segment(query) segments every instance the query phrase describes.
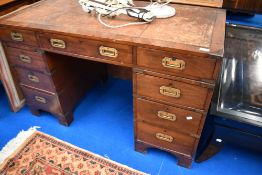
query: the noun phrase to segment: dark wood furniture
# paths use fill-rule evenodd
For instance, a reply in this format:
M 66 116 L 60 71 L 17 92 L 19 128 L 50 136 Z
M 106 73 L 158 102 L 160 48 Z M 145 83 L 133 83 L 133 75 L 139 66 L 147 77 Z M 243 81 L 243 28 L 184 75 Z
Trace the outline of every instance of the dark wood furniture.
M 262 39 L 262 30 L 258 28 L 228 24 L 226 29 L 225 52 L 225 57 L 222 66 L 222 71 L 219 83 L 217 85 L 212 102 L 210 113 L 207 118 L 205 126 L 200 142 L 196 159 L 197 162 L 201 162 L 210 158 L 219 152 L 223 147 L 223 145 L 229 143 L 246 148 L 261 154 L 262 152 L 262 80 L 261 76 L 262 64 Z
M 248 13 L 262 13 L 262 1 L 260 0 L 223 0 L 223 8 L 233 11 L 238 11 Z
M 203 6 L 218 7 L 222 7 L 223 1 L 224 0 L 171 0 L 171 2 L 178 3 L 187 4 L 198 5 Z
M 39 0 L 1 0 L 0 5 L 0 16 L 7 14 L 25 5 L 28 5 L 37 1 Z
M 10 104 L 11 110 L 15 112 L 22 108 L 24 104 L 25 100 L 18 82 L 15 76 L 11 76 L 14 72 L 13 68 L 12 67 L 10 68 L 7 62 L 7 61 L 1 42 L 0 43 L 0 79 L 5 89 Z M 10 13 L 19 8 L 22 8 L 22 6 L 31 4 L 32 3 L 38 1 L 36 0 L 1 0 L 0 3 L 0 17 L 7 14 L 8 13 Z
M 27 104 L 33 113 L 38 115 L 40 110 L 48 111 L 58 117 L 62 124 L 69 125 L 72 120 L 73 108 L 84 92 L 97 80 L 103 78 L 105 73 L 104 64 L 113 65 L 108 72 L 125 77 L 130 77 L 129 71 L 133 72 L 134 119 L 135 141 L 135 149 L 142 152 L 151 147 L 162 149 L 175 155 L 178 159 L 178 165 L 190 167 L 199 139 L 209 106 L 216 80 L 219 73 L 221 59 L 224 51 L 225 17 L 225 10 L 203 7 L 180 5 L 174 5 L 178 14 L 172 18 L 157 20 L 150 24 L 114 29 L 106 28 L 99 23 L 94 15 L 83 12 L 77 1 L 65 0 L 44 0 L 36 4 L 5 17 L 0 20 L 0 38 L 3 43 L 9 62 L 15 69 L 26 98 Z M 103 19 L 114 25 L 134 20 L 124 16 L 120 16 L 113 19 Z M 145 2 L 138 2 L 142 6 Z

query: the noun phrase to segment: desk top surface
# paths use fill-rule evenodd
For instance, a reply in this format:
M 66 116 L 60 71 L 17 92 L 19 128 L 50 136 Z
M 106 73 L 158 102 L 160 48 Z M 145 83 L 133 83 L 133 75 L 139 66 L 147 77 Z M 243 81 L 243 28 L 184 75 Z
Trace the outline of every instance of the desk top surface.
M 147 45 L 170 49 L 174 49 L 184 51 L 190 51 L 196 53 L 202 53 L 210 55 L 222 56 L 224 51 L 225 19 L 225 11 L 221 9 L 175 4 L 171 5 L 176 8 L 176 16 L 168 19 L 157 19 L 150 24 L 138 25 L 114 29 L 108 28 L 99 23 L 95 15 L 84 12 L 78 2 L 78 0 L 42 0 L 40 2 L 19 10 L 0 19 L 0 25 L 27 28 L 40 31 L 48 31 L 70 35 L 75 35 L 92 39 L 105 40 L 128 44 L 136 44 Z M 124 15 L 120 15 L 113 19 L 106 18 L 103 20 L 112 25 L 117 25 L 126 23 L 135 20 Z M 137 2 L 138 5 L 145 5 L 145 2 Z

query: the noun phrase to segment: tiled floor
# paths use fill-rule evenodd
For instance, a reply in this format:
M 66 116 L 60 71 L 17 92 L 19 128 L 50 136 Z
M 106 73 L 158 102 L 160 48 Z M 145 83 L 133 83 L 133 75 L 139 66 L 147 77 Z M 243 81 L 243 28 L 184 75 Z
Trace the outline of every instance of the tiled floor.
M 74 114 L 75 118 L 74 122 L 69 127 L 65 127 L 59 124 L 57 120 L 49 114 L 45 113 L 38 117 L 33 116 L 26 107 L 17 113 L 10 112 L 7 100 L 2 87 L 0 85 L 0 149 L 22 129 L 27 129 L 32 126 L 40 126 L 42 131 L 63 140 L 118 162 L 142 171 L 155 175 L 222 175 L 262 175 L 262 155 L 228 145 L 216 156 L 211 159 L 200 164 L 194 163 L 191 169 L 186 169 L 176 165 L 176 158 L 164 152 L 153 149 L 149 150 L 147 155 L 142 154 L 134 151 L 133 130 L 132 93 L 132 85 L 130 81 L 114 79 L 109 79 L 108 83 L 103 87 L 97 86 L 90 91 L 76 109 Z

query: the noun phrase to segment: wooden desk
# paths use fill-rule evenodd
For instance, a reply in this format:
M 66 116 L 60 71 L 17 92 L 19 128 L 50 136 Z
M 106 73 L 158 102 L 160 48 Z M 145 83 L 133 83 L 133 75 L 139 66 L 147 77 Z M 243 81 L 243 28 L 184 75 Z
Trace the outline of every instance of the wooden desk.
M 137 151 L 145 152 L 148 147 L 155 147 L 169 152 L 178 157 L 178 164 L 186 167 L 190 166 L 196 149 L 211 99 L 216 78 L 220 68 L 220 58 L 224 55 L 225 14 L 224 10 L 211 8 L 183 5 L 174 5 L 178 14 L 173 18 L 157 20 L 150 24 L 114 29 L 105 28 L 99 23 L 94 15 L 83 12 L 77 1 L 67 0 L 44 0 L 20 11 L 0 19 L 0 38 L 3 43 L 9 62 L 15 69 L 25 96 L 27 104 L 33 113 L 38 115 L 40 110 L 47 111 L 58 117 L 61 124 L 69 125 L 72 120 L 73 109 L 75 105 L 86 91 L 97 80 L 105 78 L 105 65 L 110 64 L 131 69 L 133 73 L 134 119 L 135 145 Z M 120 24 L 133 20 L 125 16 L 121 16 L 114 19 L 104 19 L 110 24 Z M 137 5 L 144 5 L 142 1 Z

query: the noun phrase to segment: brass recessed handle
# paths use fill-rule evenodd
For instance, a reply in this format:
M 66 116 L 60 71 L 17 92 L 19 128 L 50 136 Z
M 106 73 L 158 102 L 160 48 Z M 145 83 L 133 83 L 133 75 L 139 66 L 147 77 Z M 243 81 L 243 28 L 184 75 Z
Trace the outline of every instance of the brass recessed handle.
M 100 45 L 99 50 L 100 55 L 108 57 L 116 58 L 118 56 L 118 52 L 117 49 L 103 46 L 101 46 Z
M 156 133 L 156 135 L 155 135 L 157 139 L 168 142 L 170 142 L 170 143 L 174 141 L 172 140 L 174 140 L 172 136 L 161 133 Z
M 37 83 L 39 82 L 39 78 L 36 76 L 29 74 L 28 77 L 29 80 L 34 82 Z
M 66 47 L 65 41 L 58 39 L 52 39 L 54 38 L 50 39 L 50 43 L 52 47 L 58 48 L 65 49 Z
M 161 86 L 160 89 L 160 93 L 163 95 L 171 97 L 178 98 L 181 96 L 181 92 L 180 89 L 175 88 L 166 86 Z
M 174 57 L 172 58 L 168 57 L 164 57 L 162 60 L 162 65 L 167 68 L 178 69 L 176 70 L 181 70 L 185 69 L 185 61 L 178 59 L 174 58 Z
M 26 63 L 31 64 L 32 60 L 31 61 L 31 57 L 21 54 L 20 56 L 19 54 L 19 58 L 22 62 Z
M 23 35 L 21 33 L 15 32 L 11 32 L 11 39 L 15 41 L 19 41 L 19 42 L 23 41 Z
M 35 96 L 35 100 L 38 102 L 46 104 L 44 103 L 46 103 L 46 99 L 42 97 L 38 96 Z
M 157 115 L 159 118 L 171 121 L 176 121 L 176 115 L 163 111 L 159 111 L 158 110 Z

